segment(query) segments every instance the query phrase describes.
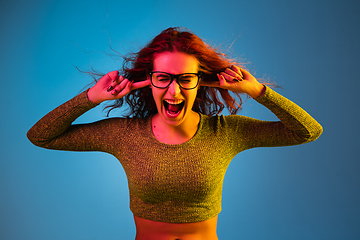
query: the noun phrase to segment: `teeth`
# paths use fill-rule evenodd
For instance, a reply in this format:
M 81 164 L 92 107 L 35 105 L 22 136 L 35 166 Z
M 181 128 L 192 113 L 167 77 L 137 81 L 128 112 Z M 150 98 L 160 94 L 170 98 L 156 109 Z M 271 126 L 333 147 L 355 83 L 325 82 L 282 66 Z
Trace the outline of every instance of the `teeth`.
M 185 100 L 176 99 L 178 100 L 165 99 L 166 102 L 170 104 L 179 104 L 183 102 Z

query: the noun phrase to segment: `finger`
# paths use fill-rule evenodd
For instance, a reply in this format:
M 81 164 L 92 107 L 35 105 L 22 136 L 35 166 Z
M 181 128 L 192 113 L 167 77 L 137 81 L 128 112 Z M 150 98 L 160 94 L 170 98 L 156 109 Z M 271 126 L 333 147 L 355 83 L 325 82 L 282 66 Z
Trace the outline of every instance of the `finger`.
M 220 82 L 218 81 L 201 81 L 200 84 L 200 86 L 213 87 L 220 87 Z
M 112 81 L 118 77 L 119 72 L 117 71 L 113 71 L 108 73 L 99 80 L 101 81 Z
M 216 75 L 218 75 L 219 83 L 220 86 L 224 86 L 227 85 L 227 81 L 225 77 L 224 78 L 223 74 L 226 74 L 222 72 L 222 73 Z
M 122 77 L 124 76 L 119 75 L 121 76 L 118 76 L 112 79 L 112 82 L 111 82 L 109 87 L 107 88 L 107 92 L 109 92 L 115 89 L 116 86 L 122 82 L 124 78 Z
M 242 73 L 242 69 L 239 67 L 235 65 L 232 65 L 231 68 L 234 72 L 238 74 L 243 78 L 244 77 Z
M 110 85 L 107 89 L 107 92 L 109 92 L 113 90 L 114 88 L 114 87 Z
M 128 79 L 124 79 L 124 80 L 115 85 L 114 88 L 111 93 L 112 95 L 116 95 L 122 91 L 123 91 L 123 90 L 129 81 Z
M 120 92 L 122 96 L 124 92 L 125 91 L 125 95 L 129 93 L 124 89 L 127 88 L 129 86 L 131 87 L 129 91 L 145 87 L 150 85 L 151 84 L 150 80 L 147 80 L 139 82 L 134 83 L 128 80 L 129 79 L 124 79 L 114 87 L 111 93 L 113 95 L 120 95 Z M 119 77 L 119 80 L 121 80 L 121 77 Z M 127 84 L 132 83 L 129 85 Z
M 107 92 L 113 91 L 112 90 L 116 87 L 114 86 L 118 85 L 118 77 L 114 79 L 113 79 L 109 86 L 107 88 Z
M 225 72 L 226 72 L 231 75 L 234 76 L 233 81 L 238 81 L 236 82 L 244 80 L 244 78 L 240 68 L 234 65 L 231 66 L 231 67 L 225 70 Z
M 233 76 L 227 73 L 223 72 L 221 72 L 220 75 L 224 77 L 226 80 L 226 81 L 233 82 L 234 78 L 236 78 L 236 76 Z
M 103 83 L 109 86 L 106 87 L 107 92 L 108 92 L 112 91 L 115 87 L 119 78 L 118 74 L 120 73 L 117 71 L 112 71 L 105 75 L 103 81 L 106 81 L 106 83 Z M 108 83 L 109 81 L 110 83 Z M 111 84 L 109 85 L 107 84 Z
M 249 80 L 250 79 L 254 78 L 255 80 L 255 77 L 249 72 L 247 70 L 241 69 L 241 73 L 243 74 L 243 79 Z
M 227 68 L 227 70 L 226 68 L 224 72 L 231 76 L 233 77 L 231 78 L 236 78 L 239 74 L 232 70 L 233 69 Z
M 120 75 L 117 80 L 116 82 L 122 82 L 124 79 L 125 78 L 121 75 Z
M 125 86 L 122 90 L 122 91 L 118 93 L 116 97 L 118 98 L 122 98 L 123 97 L 129 93 L 131 92 L 131 87 L 133 83 L 132 81 L 126 81 L 126 85 Z
M 148 79 L 143 81 L 138 82 L 134 82 L 132 85 L 131 89 L 133 90 L 145 87 L 150 85 L 151 83 L 152 82 Z
M 222 75 L 218 74 L 217 75 L 219 81 L 202 81 L 200 82 L 200 86 L 213 87 L 223 88 L 229 86 L 228 82 L 227 81 Z
M 239 74 L 235 72 L 230 69 L 227 69 L 225 70 L 228 75 L 231 76 L 232 79 L 228 81 L 234 82 L 238 82 L 243 80 L 242 75 Z

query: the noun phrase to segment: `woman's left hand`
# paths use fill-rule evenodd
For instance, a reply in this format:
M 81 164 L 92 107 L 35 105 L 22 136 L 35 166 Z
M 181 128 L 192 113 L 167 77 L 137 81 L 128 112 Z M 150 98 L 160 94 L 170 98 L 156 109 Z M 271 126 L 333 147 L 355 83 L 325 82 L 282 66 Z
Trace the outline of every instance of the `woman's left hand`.
M 262 84 L 258 82 L 254 76 L 253 76 L 247 71 L 237 66 L 233 65 L 229 68 L 226 68 L 224 72 L 217 74 L 219 81 L 213 82 L 201 82 L 201 86 L 217 87 L 229 90 L 235 92 L 240 92 L 245 93 L 254 98 L 259 97 L 264 92 L 265 88 Z

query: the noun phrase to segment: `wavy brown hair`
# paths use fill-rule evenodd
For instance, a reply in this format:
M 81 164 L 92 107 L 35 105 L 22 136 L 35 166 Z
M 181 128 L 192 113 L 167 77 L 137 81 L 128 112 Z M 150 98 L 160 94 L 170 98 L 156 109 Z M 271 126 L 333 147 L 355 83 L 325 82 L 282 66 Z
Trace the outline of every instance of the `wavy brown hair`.
M 176 27 L 172 27 L 163 31 L 138 52 L 129 54 L 127 57 L 124 57 L 123 68 L 120 72 L 123 76 L 131 81 L 138 82 L 146 79 L 149 71 L 153 70 L 153 66 L 154 56 L 159 53 L 176 51 L 185 53 L 196 57 L 199 63 L 199 69 L 202 73 L 201 81 L 218 81 L 217 73 L 220 73 L 233 64 L 223 53 L 218 52 L 207 44 L 200 38 L 188 30 L 183 29 Z M 193 106 L 193 110 L 209 116 L 221 113 L 225 106 L 231 114 L 235 114 L 241 108 L 242 100 L 239 93 L 231 93 L 227 90 L 219 88 L 200 86 Z M 123 115 L 130 117 L 146 118 L 158 112 L 152 94 L 151 88 L 142 88 L 132 91 L 122 99 L 118 99 L 112 104 L 105 108 L 109 108 L 108 115 L 111 110 L 121 107 L 124 103 L 124 99 L 129 106 L 129 112 Z M 233 98 L 238 98 L 238 102 Z

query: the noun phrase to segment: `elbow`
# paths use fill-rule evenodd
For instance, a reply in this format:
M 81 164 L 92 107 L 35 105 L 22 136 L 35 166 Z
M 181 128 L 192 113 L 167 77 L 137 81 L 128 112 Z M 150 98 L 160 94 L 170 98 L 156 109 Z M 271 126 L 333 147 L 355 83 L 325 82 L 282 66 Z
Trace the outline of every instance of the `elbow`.
M 323 132 L 323 128 L 320 124 L 316 124 L 318 125 L 312 127 L 310 130 L 305 142 L 304 143 L 308 142 L 312 142 L 316 140 L 320 137 Z
M 36 146 L 40 147 L 44 147 L 44 141 L 41 141 L 40 139 L 35 132 L 31 128 L 27 133 L 27 135 L 26 135 L 29 141 Z
M 27 133 L 26 135 L 29 141 L 33 144 L 37 146 L 39 141 L 38 141 L 33 132 L 31 128 Z
M 319 124 L 316 125 L 311 127 L 307 129 L 306 134 L 305 132 L 301 134 L 294 134 L 294 138 L 296 139 L 298 145 L 299 144 L 303 144 L 315 141 L 316 140 L 320 137 L 323 132 L 323 129 L 321 125 Z
M 314 141 L 320 137 L 323 132 L 323 127 L 319 124 L 318 123 L 316 127 L 314 127 L 314 128 L 311 135 L 311 141 Z

